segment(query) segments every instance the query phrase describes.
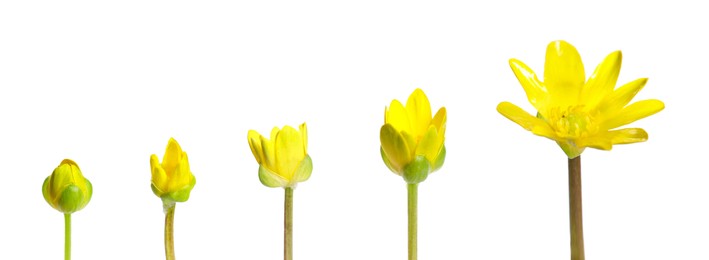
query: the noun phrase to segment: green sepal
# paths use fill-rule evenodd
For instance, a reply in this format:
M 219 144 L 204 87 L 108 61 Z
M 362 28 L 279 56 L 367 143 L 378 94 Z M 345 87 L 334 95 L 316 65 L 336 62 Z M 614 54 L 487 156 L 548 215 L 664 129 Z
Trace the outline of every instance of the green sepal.
M 191 181 L 188 185 L 179 190 L 169 193 L 161 193 L 151 182 L 151 188 L 155 194 L 165 201 L 180 202 L 185 202 L 189 199 L 191 191 L 196 183 L 196 179 L 192 175 Z
M 428 160 L 422 155 L 417 155 L 412 162 L 405 166 L 404 170 L 403 177 L 406 182 L 410 184 L 416 184 L 424 181 L 427 177 L 431 170 L 431 166 Z
M 43 184 L 42 189 L 43 196 L 46 202 L 51 206 L 56 209 L 57 208 L 53 205 L 52 200 L 49 193 L 49 183 L 51 175 L 46 178 Z
M 436 171 L 442 167 L 444 163 L 446 155 L 446 150 L 445 145 L 442 145 L 441 149 L 437 157 L 435 162 L 433 162 L 433 170 L 431 170 L 431 172 L 435 172 Z
M 277 174 L 271 171 L 267 168 L 261 165 L 259 167 L 259 179 L 263 185 L 269 187 L 273 188 L 278 187 L 284 187 L 288 186 L 288 181 L 281 177 Z
M 570 160 L 577 157 L 581 155 L 581 153 L 586 149 L 584 148 L 579 149 L 574 142 L 572 141 L 561 142 L 557 141 L 557 143 L 567 156 Z
M 80 188 L 74 185 L 67 185 L 63 190 L 59 198 L 57 206 L 58 210 L 66 214 L 70 214 L 75 212 L 83 208 L 86 204 L 84 200 L 84 195 Z
M 380 145 L 380 152 L 382 159 L 387 167 L 393 172 L 397 174 L 397 175 L 401 175 L 401 173 L 397 172 L 397 171 L 393 166 L 386 155 L 382 147 Z
M 295 183 L 302 182 L 308 180 L 311 175 L 313 166 L 312 161 L 310 156 L 306 154 L 305 158 L 301 161 L 296 169 L 296 170 L 293 177 L 293 183 L 295 186 Z

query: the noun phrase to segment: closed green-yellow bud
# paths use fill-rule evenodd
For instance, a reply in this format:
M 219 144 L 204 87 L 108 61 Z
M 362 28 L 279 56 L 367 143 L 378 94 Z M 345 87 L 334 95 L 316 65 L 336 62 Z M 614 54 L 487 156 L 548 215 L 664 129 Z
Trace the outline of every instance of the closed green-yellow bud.
M 92 195 L 92 186 L 88 179 L 83 176 L 77 164 L 73 161 L 69 159 L 64 159 L 51 175 L 45 179 L 42 189 L 43 195 L 45 199 L 52 207 L 61 212 L 67 214 L 71 214 L 84 208 L 90 200 Z

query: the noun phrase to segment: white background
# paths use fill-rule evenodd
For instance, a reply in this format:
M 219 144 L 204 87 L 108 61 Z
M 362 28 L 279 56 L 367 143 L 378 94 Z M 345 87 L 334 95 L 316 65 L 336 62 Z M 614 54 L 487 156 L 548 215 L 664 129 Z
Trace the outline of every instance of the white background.
M 608 53 L 620 49 L 624 57 L 619 85 L 644 76 L 651 79 L 635 100 L 655 98 L 665 101 L 666 110 L 630 125 L 648 130 L 649 142 L 615 147 L 611 152 L 589 149 L 582 155 L 585 239 L 587 259 L 709 259 L 709 189 L 705 158 L 707 66 L 706 8 L 677 2 L 631 4 L 599 1 L 573 3 L 569 1 L 475 2 L 305 1 L 272 2 L 154 1 L 5 1 L 0 8 L 0 259 L 61 259 L 63 255 L 63 215 L 48 206 L 41 195 L 41 183 L 64 158 L 74 159 L 94 185 L 93 199 L 85 209 L 73 215 L 73 259 L 163 259 L 163 215 L 160 200 L 150 192 L 149 155 L 155 153 L 162 157 L 169 137 L 176 138 L 188 154 L 197 183 L 188 202 L 177 205 L 175 220 L 176 252 L 179 259 L 281 259 L 283 190 L 266 188 L 258 182 L 256 165 L 245 138 L 250 128 L 267 134 L 273 126 L 309 124 L 309 152 L 315 165 L 312 177 L 295 190 L 295 259 L 406 259 L 406 192 L 403 180 L 387 170 L 379 155 L 379 134 L 385 106 L 393 99 L 405 100 L 417 86 L 426 92 L 435 111 L 443 105 L 448 109 L 447 158 L 444 167 L 419 186 L 419 259 L 568 259 L 569 249 L 566 157 L 554 142 L 533 135 L 495 112 L 500 101 L 509 101 L 533 111 L 507 63 L 514 56 L 542 75 L 546 44 L 561 38 L 576 46 L 585 62 L 587 76 Z

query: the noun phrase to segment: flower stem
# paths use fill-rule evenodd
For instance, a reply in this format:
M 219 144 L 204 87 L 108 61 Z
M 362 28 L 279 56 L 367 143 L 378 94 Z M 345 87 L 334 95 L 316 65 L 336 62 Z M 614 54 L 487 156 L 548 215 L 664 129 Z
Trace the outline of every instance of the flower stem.
M 418 183 L 415 184 L 407 184 L 408 198 L 408 260 L 417 260 L 417 192 Z
M 571 251 L 571 260 L 585 260 L 583 233 L 582 208 L 581 168 L 581 162 L 580 155 L 576 157 L 568 160 L 569 180 L 569 199 L 570 221 Z
M 65 260 L 70 260 L 71 258 L 71 214 L 66 214 L 65 212 L 64 216 L 65 222 Z
M 165 248 L 166 260 L 175 260 L 174 243 L 173 235 L 174 233 L 173 229 L 174 223 L 175 203 L 166 208 L 164 240 Z
M 285 192 L 284 215 L 284 260 L 292 260 L 293 258 L 292 240 L 293 228 L 293 187 L 285 187 Z

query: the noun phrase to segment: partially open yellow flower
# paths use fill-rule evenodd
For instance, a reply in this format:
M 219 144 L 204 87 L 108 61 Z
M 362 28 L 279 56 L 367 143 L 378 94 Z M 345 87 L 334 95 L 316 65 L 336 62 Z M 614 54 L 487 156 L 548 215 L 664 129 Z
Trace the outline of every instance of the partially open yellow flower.
M 504 116 L 537 135 L 549 138 L 557 142 L 570 159 L 580 155 L 586 147 L 604 150 L 611 150 L 613 144 L 625 144 L 646 141 L 649 135 L 641 128 L 615 129 L 661 111 L 664 107 L 663 102 L 655 99 L 644 100 L 627 105 L 646 84 L 648 78 L 643 78 L 632 81 L 616 89 L 615 85 L 620 71 L 622 56 L 620 50 L 610 54 L 601 62 L 587 81 L 581 59 L 575 47 L 564 41 L 556 41 L 548 44 L 544 72 L 544 82 L 540 81 L 532 70 L 519 60 L 511 59 L 510 66 L 524 89 L 529 101 L 538 111 L 536 118 L 512 103 L 502 101 L 496 109 Z
M 432 118 L 430 103 L 424 92 L 420 89 L 416 89 L 409 97 L 405 106 L 397 100 L 393 100 L 388 108 L 385 108 L 385 123 L 380 129 L 381 154 L 384 162 L 392 172 L 403 176 L 408 183 L 418 183 L 426 179 L 427 175 L 439 169 L 443 164 L 446 153 L 444 144 L 447 115 L 445 107 L 441 107 Z
M 92 184 L 82 174 L 81 170 L 75 162 L 69 159 L 64 159 L 51 175 L 45 179 L 42 189 L 45 200 L 55 209 L 66 214 L 70 214 L 84 208 L 88 203 L 92 196 Z
M 274 127 L 271 132 L 269 140 L 254 130 L 249 131 L 247 136 L 250 148 L 256 160 L 259 164 L 259 178 L 263 185 L 270 187 L 295 187 L 297 183 L 305 181 L 310 177 L 312 170 L 312 162 L 310 157 L 307 152 L 307 128 L 305 122 L 299 126 L 299 131 L 290 126 L 286 126 L 281 129 Z
M 178 143 L 175 139 L 171 137 L 166 148 L 162 163 L 160 163 L 158 158 L 155 154 L 151 155 L 150 160 L 152 177 L 151 180 L 151 187 L 155 195 L 161 198 L 165 202 L 169 203 L 180 202 L 184 202 L 188 200 L 192 189 L 196 183 L 196 179 L 190 170 L 187 154 L 183 151 Z

